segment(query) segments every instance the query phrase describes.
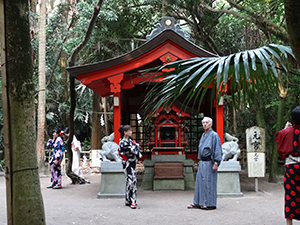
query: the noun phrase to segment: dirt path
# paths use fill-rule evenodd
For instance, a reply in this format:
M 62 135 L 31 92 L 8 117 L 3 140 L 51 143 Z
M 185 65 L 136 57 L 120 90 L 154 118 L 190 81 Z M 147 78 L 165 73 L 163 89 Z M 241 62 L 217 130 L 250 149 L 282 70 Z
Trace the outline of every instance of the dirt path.
M 50 178 L 41 178 L 41 185 L 46 213 L 47 225 L 55 225 L 59 224 L 66 225 L 78 224 L 83 225 L 93 224 L 110 225 L 132 225 L 151 224 L 155 225 L 159 224 L 163 225 L 168 224 L 176 225 L 183 224 L 199 224 L 203 225 L 214 224 L 228 225 L 255 224 L 263 224 L 274 225 L 285 224 L 285 220 L 283 217 L 283 190 L 282 181 L 276 184 L 266 182 L 267 178 L 259 179 L 259 192 L 254 193 L 254 180 L 241 174 L 241 189 L 244 195 L 242 198 L 218 198 L 218 210 L 206 211 L 197 209 L 189 210 L 185 207 L 193 200 L 194 191 L 148 191 L 138 190 L 138 207 L 135 211 L 124 205 L 124 199 L 97 199 L 97 194 L 100 189 L 100 173 L 92 173 L 85 176 L 90 180 L 92 184 L 78 185 L 71 185 L 67 177 L 63 175 L 63 189 L 59 190 L 45 189 L 50 182 Z M 4 177 L 0 175 L 0 225 L 6 225 L 5 181 Z M 141 180 L 141 174 L 138 179 Z M 300 224 L 298 221 L 294 224 Z

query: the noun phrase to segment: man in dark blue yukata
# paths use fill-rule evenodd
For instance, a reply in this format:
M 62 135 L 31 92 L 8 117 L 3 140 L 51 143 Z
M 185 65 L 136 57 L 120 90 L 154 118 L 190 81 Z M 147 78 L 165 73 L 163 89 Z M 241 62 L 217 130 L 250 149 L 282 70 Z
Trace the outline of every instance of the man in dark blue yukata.
M 213 123 L 212 119 L 208 117 L 204 117 L 202 121 L 204 132 L 201 137 L 198 150 L 198 156 L 199 162 L 196 179 L 194 198 L 193 203 L 187 206 L 188 209 L 196 209 L 211 210 L 216 209 L 217 203 L 217 169 L 221 162 L 222 158 L 222 149 L 221 142 L 219 136 L 212 128 Z

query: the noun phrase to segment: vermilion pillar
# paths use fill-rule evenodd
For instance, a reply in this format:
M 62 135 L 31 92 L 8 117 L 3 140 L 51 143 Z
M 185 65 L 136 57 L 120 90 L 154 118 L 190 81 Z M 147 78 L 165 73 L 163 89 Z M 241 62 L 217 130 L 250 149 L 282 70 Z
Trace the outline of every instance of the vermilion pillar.
M 216 131 L 218 134 L 221 140 L 222 145 L 224 141 L 224 123 L 223 106 L 223 98 L 222 96 L 219 102 L 220 103 L 216 103 Z
M 110 82 L 110 90 L 114 95 L 114 142 L 119 143 L 120 135 L 118 129 L 121 124 L 121 82 L 123 78 L 124 74 L 123 73 L 112 77 L 107 78 Z

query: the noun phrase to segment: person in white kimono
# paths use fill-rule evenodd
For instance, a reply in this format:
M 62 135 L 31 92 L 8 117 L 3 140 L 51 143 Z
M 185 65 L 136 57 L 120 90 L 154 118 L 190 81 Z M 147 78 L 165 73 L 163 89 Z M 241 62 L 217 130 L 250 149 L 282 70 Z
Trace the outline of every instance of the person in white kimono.
M 201 137 L 199 145 L 198 154 L 199 163 L 197 172 L 194 197 L 193 203 L 187 206 L 188 209 L 193 209 L 197 208 L 207 210 L 211 210 L 216 209 L 217 201 L 217 169 L 221 162 L 222 158 L 222 149 L 221 142 L 219 136 L 216 132 L 212 130 L 212 119 L 208 117 L 204 117 L 202 121 L 204 132 Z
M 74 134 L 71 146 L 73 159 L 72 162 L 72 171 L 78 176 L 82 178 L 83 178 L 83 174 L 82 170 L 80 166 L 80 159 L 81 145 L 80 140 L 79 142 Z M 66 128 L 63 132 L 64 135 L 68 138 L 70 134 L 69 133 L 69 128 Z

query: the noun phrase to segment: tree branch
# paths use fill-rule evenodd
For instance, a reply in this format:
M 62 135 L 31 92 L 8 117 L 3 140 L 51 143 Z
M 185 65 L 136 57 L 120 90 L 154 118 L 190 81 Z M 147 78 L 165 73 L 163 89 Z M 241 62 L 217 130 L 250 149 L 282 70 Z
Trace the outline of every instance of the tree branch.
M 88 41 L 90 38 L 92 32 L 98 15 L 101 9 L 101 8 L 103 1 L 104 0 L 99 0 L 96 6 L 95 6 L 93 14 L 91 18 L 90 23 L 88 28 L 84 39 L 75 49 L 72 54 L 70 58 L 69 66 L 71 67 L 75 65 L 76 58 L 78 54 L 84 47 L 88 42 Z
M 75 174 L 72 171 L 72 155 L 71 144 L 73 140 L 74 130 L 74 113 L 76 105 L 75 90 L 75 78 L 70 75 L 69 77 L 70 81 L 70 94 L 71 102 L 69 126 L 70 133 L 69 138 L 67 142 L 68 164 L 67 165 L 67 175 L 72 179 L 72 183 L 81 183 L 81 182 L 85 183 L 85 180 L 79 177 Z M 70 58 L 69 66 L 71 67 L 75 65 L 76 58 L 79 53 L 85 46 L 88 42 L 95 24 L 95 22 L 100 11 L 102 6 L 103 0 L 99 0 L 97 4 L 94 9 L 93 15 L 92 16 L 84 39 L 74 50 Z
M 54 72 L 60 58 L 61 58 L 61 54 L 63 49 L 63 46 L 62 46 L 61 46 L 55 62 L 50 75 L 48 82 L 46 85 L 46 89 L 49 86 L 52 80 L 52 78 L 54 74 Z M 68 32 L 73 25 L 75 20 L 73 15 L 72 18 L 72 19 L 68 27 Z M 62 45 L 66 42 L 66 41 L 68 37 L 68 36 L 67 34 L 62 43 Z
M 231 0 L 227 0 L 227 1 L 232 7 L 237 9 L 237 10 L 246 12 L 249 17 L 246 17 L 237 12 L 233 10 L 223 9 L 215 9 L 206 4 L 206 3 L 202 2 L 201 6 L 213 12 L 217 12 L 224 13 L 236 16 L 237 17 L 242 18 L 249 22 L 253 23 L 258 27 L 265 33 L 269 32 L 270 33 L 279 38 L 284 42 L 288 44 L 289 40 L 287 32 L 276 24 L 249 10 L 237 3 Z

